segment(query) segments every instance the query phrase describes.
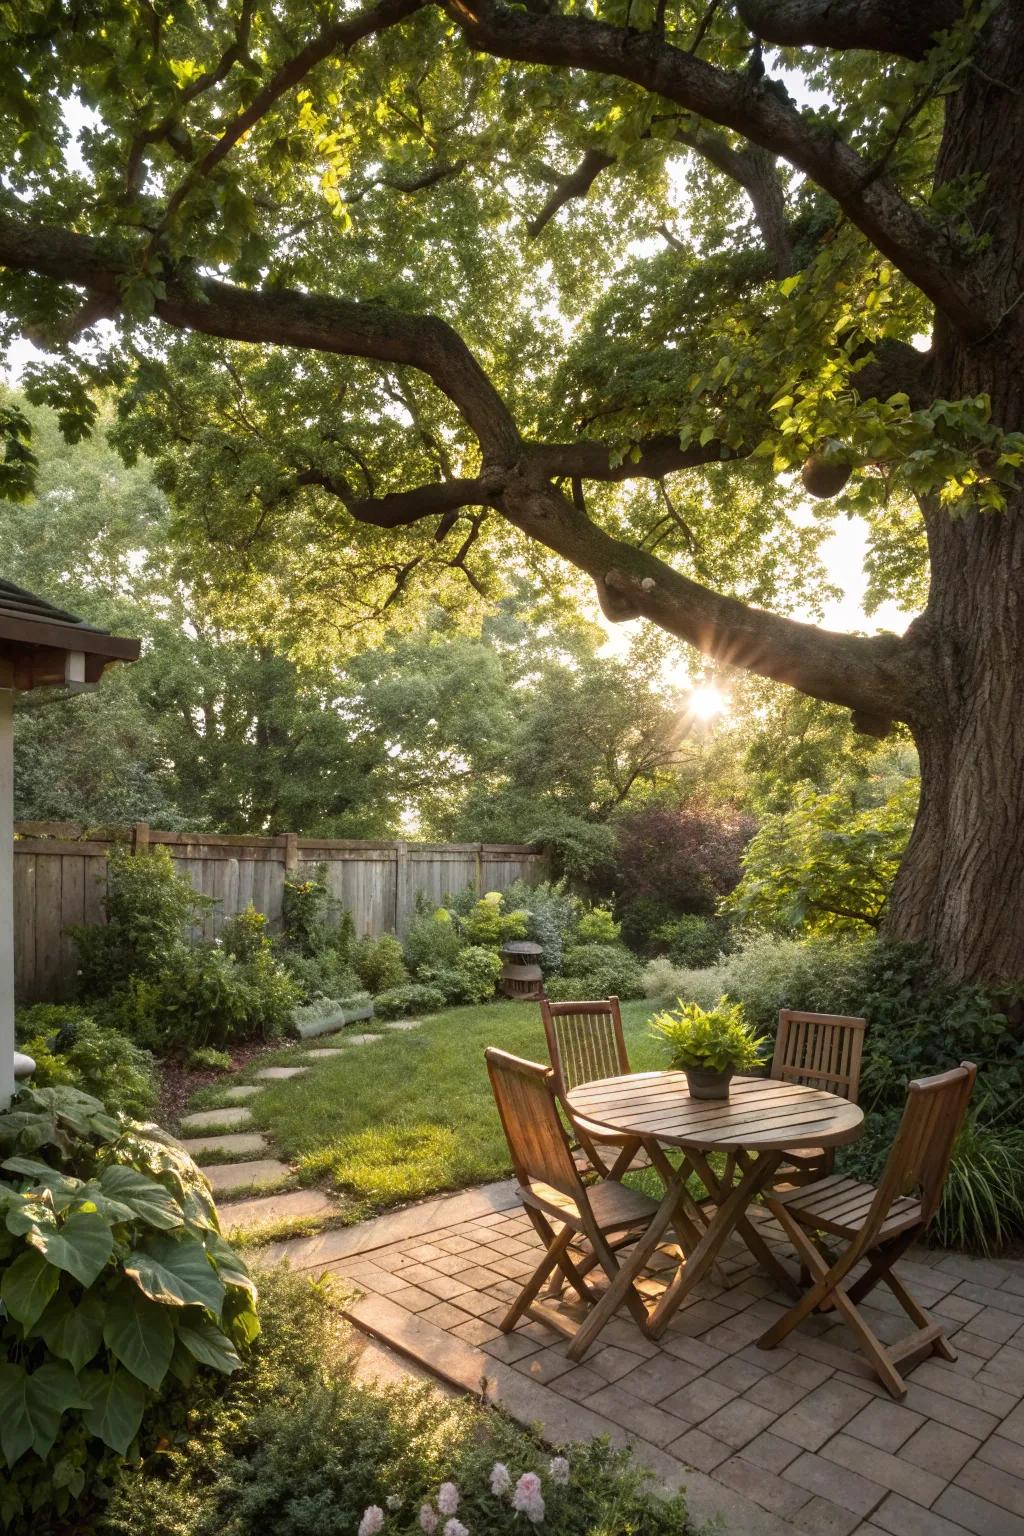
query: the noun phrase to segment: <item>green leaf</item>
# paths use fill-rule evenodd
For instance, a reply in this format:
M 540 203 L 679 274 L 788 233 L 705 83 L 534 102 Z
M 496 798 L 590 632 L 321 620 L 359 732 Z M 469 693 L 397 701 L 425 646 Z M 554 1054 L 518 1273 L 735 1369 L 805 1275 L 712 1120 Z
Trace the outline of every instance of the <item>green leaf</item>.
M 55 1266 L 70 1273 L 86 1287 L 92 1285 L 112 1255 L 113 1249 L 113 1237 L 109 1223 L 98 1212 L 75 1212 L 56 1232 L 43 1231 L 30 1234 L 28 1240 Z
M 168 1229 L 184 1224 L 181 1209 L 175 1199 L 161 1184 L 132 1168 L 120 1165 L 110 1165 L 103 1170 L 99 1182 L 104 1192 L 126 1205 L 139 1217 L 153 1227 Z
M 86 1372 L 81 1381 L 87 1405 L 83 1420 L 87 1429 L 115 1451 L 125 1454 L 138 1431 L 147 1402 L 146 1387 L 126 1370 L 115 1368 L 112 1372 L 94 1371 Z
M 59 1277 L 54 1267 L 40 1254 L 31 1248 L 20 1254 L 5 1271 L 0 1286 L 0 1298 L 10 1314 L 27 1329 L 34 1325 L 57 1290 Z
M 194 1320 L 182 1321 L 179 1326 L 178 1334 L 182 1343 L 197 1360 L 221 1372 L 230 1373 L 240 1366 L 241 1361 L 233 1345 L 220 1328 L 205 1317 Z
M 133 1286 L 123 1283 L 104 1301 L 103 1339 L 119 1362 L 135 1376 L 155 1389 L 160 1386 L 166 1374 L 174 1349 L 174 1328 L 166 1308 L 147 1299 Z
M 33 1331 L 41 1337 L 53 1354 L 69 1362 L 76 1372 L 81 1371 L 92 1359 L 101 1345 L 103 1336 L 103 1301 L 94 1293 L 85 1295 L 77 1306 L 73 1305 L 68 1296 L 59 1292 L 51 1301 Z
M 208 1231 L 203 1234 L 203 1241 L 207 1251 L 214 1260 L 218 1273 L 226 1285 L 239 1287 L 245 1290 L 254 1301 L 257 1296 L 257 1288 L 243 1260 L 233 1247 L 218 1232 Z
M 85 1408 L 86 1400 L 74 1371 L 65 1362 L 47 1362 L 30 1374 L 20 1365 L 8 1363 L 0 1365 L 0 1447 L 10 1468 L 30 1448 L 43 1459 L 48 1455 L 56 1439 L 62 1413 L 71 1408 Z
M 224 1288 L 199 1241 L 191 1237 L 178 1241 L 171 1237 L 153 1239 L 132 1253 L 125 1264 L 125 1271 L 146 1295 L 155 1301 L 178 1306 L 198 1304 L 219 1315 L 223 1303 Z

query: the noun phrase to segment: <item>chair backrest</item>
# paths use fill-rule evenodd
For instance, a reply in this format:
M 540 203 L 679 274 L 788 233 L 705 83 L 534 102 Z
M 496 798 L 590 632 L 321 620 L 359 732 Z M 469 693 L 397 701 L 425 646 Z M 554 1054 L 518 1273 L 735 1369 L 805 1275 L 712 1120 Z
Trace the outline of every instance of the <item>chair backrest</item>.
M 563 1096 L 582 1083 L 628 1074 L 631 1070 L 624 1038 L 618 997 L 613 996 L 606 999 L 583 1001 L 552 1002 L 541 999 L 541 1013 L 557 1090 Z
M 899 1128 L 882 1174 L 868 1226 L 877 1231 L 894 1200 L 905 1195 L 915 1196 L 921 1203 L 922 1227 L 930 1221 L 938 1208 L 954 1146 L 968 1108 L 978 1069 L 973 1063 L 965 1062 L 950 1071 L 910 1082 Z
M 527 1189 L 535 1179 L 571 1196 L 579 1204 L 585 1200 L 585 1193 L 574 1163 L 567 1136 L 557 1109 L 552 1070 L 542 1065 L 527 1061 L 492 1047 L 484 1052 L 492 1088 L 519 1184 Z
M 770 1076 L 774 1079 L 801 1084 L 836 1094 L 853 1103 L 857 1102 L 864 1038 L 867 1022 L 864 1018 L 781 1009 Z

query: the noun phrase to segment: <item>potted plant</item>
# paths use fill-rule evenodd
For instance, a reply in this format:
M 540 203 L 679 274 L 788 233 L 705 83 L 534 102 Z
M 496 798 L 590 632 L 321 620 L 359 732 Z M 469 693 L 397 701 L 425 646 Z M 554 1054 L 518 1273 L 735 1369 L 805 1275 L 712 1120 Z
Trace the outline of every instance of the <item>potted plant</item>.
M 685 1004 L 678 998 L 676 1009 L 661 1012 L 651 1020 L 653 1031 L 669 1044 L 671 1067 L 685 1071 L 690 1095 L 696 1099 L 723 1099 L 729 1097 L 729 1083 L 735 1071 L 750 1072 L 762 1064 L 766 1041 L 755 1035 L 739 1004 L 731 1004 L 724 995 L 711 1010 L 704 1010 L 695 1003 Z

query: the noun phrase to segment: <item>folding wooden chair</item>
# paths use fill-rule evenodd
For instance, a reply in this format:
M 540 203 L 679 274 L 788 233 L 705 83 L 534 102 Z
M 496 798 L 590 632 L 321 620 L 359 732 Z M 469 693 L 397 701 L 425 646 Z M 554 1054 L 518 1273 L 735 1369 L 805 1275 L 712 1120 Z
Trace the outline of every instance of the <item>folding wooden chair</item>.
M 867 1021 L 860 1017 L 832 1015 L 781 1009 L 773 1058 L 769 1074 L 771 1078 L 818 1088 L 838 1095 L 853 1103 L 857 1102 L 863 1047 Z M 812 1148 L 788 1151 L 778 1173 L 777 1182 L 790 1186 L 806 1184 L 830 1174 L 834 1165 L 834 1149 Z
M 957 1357 L 944 1335 L 943 1325 L 932 1321 L 891 1269 L 895 1262 L 924 1234 L 939 1205 L 952 1152 L 968 1106 L 977 1073 L 976 1065 L 964 1062 L 957 1068 L 910 1084 L 902 1120 L 877 1188 L 834 1173 L 811 1185 L 765 1195 L 765 1203 L 786 1231 L 813 1282 L 803 1296 L 758 1342 L 760 1348 L 774 1348 L 816 1308 L 831 1300 L 853 1333 L 884 1385 L 894 1397 L 902 1398 L 908 1389 L 896 1366 L 915 1363 L 934 1352 L 951 1361 Z M 857 1308 L 880 1281 L 885 1283 L 915 1325 L 915 1331 L 894 1345 L 883 1346 Z M 847 1240 L 845 1250 L 836 1258 L 825 1245 L 827 1235 Z M 862 1259 L 867 1263 L 864 1273 L 851 1282 L 850 1273 Z
M 631 1069 L 623 1032 L 619 999 L 612 995 L 608 999 L 556 1002 L 541 998 L 540 1007 L 556 1091 L 561 1099 L 581 1083 L 630 1074 Z M 609 1139 L 608 1132 L 596 1124 L 576 1119 L 573 1123 L 582 1157 L 573 1156 L 580 1171 L 586 1173 L 589 1165 L 603 1177 L 650 1166 L 650 1160 L 637 1141 L 623 1143 L 620 1137 L 616 1140 L 613 1157 L 606 1159 L 598 1149 L 603 1136 L 607 1147 Z
M 498 1326 L 507 1333 L 526 1315 L 574 1339 L 578 1329 L 555 1311 L 533 1305 L 549 1277 L 558 1271 L 583 1302 L 598 1310 L 605 1306 L 608 1316 L 590 1315 L 585 1347 L 568 1353 L 578 1360 L 616 1309 L 596 1293 L 571 1251 L 574 1242 L 586 1241 L 595 1260 L 613 1280 L 620 1270 L 614 1251 L 647 1230 L 660 1207 L 655 1201 L 612 1178 L 590 1187 L 584 1185 L 573 1159 L 568 1138 L 557 1107 L 553 1073 L 543 1065 L 532 1063 L 491 1047 L 486 1052 L 488 1072 L 518 1182 L 518 1192 L 527 1213 L 545 1248 L 545 1255 Z M 647 1311 L 640 1293 L 631 1284 L 622 1298 L 639 1327 L 646 1327 Z

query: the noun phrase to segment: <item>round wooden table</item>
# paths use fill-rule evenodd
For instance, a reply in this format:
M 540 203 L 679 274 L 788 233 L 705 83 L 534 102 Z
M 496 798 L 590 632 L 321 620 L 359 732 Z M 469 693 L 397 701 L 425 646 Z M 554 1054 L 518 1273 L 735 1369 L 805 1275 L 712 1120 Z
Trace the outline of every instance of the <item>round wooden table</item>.
M 864 1114 L 855 1104 L 823 1090 L 766 1078 L 733 1077 L 728 1100 L 691 1100 L 683 1072 L 665 1071 L 630 1074 L 580 1085 L 566 1096 L 570 1115 L 611 1138 L 642 1142 L 667 1191 L 651 1224 L 622 1266 L 598 1311 L 612 1311 L 671 1226 L 678 1237 L 685 1258 L 648 1319 L 648 1332 L 657 1338 L 692 1289 L 709 1270 L 727 1237 L 735 1230 L 761 1264 L 789 1293 L 800 1294 L 796 1282 L 745 1214 L 751 1202 L 771 1181 L 788 1149 L 837 1147 L 854 1141 L 860 1134 Z M 710 1220 L 687 1191 L 687 1180 L 696 1172 L 716 1206 Z M 725 1152 L 725 1171 L 717 1174 L 707 1158 L 709 1152 Z M 679 1147 L 683 1155 L 678 1168 L 666 1156 L 665 1147 Z

